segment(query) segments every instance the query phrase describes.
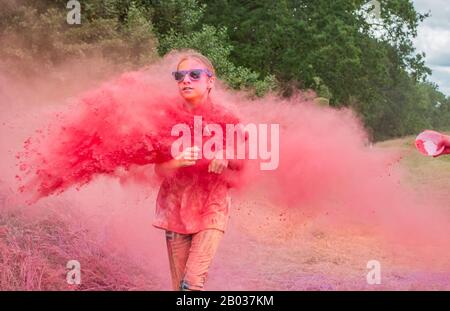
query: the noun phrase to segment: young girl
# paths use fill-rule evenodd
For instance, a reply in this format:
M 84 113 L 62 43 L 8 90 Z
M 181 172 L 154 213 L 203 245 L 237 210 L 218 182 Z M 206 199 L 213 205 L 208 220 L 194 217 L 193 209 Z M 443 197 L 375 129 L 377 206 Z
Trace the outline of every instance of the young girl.
M 230 201 L 228 195 L 229 184 L 220 176 L 227 170 L 239 170 L 242 165 L 242 161 L 226 160 L 218 156 L 209 161 L 200 158 L 200 150 L 198 146 L 185 148 L 180 156 L 155 165 L 155 171 L 163 180 L 158 194 L 156 208 L 156 216 L 153 225 L 166 231 L 166 238 L 173 290 L 203 290 L 207 276 L 208 270 L 225 230 L 229 214 L 229 207 Z M 220 109 L 211 102 L 210 94 L 215 82 L 215 71 L 212 64 L 204 55 L 192 53 L 181 58 L 178 63 L 177 70 L 173 74 L 178 86 L 179 93 L 183 99 L 182 112 L 192 117 L 201 116 L 207 119 L 216 119 L 222 115 Z M 230 119 L 236 121 L 235 117 Z

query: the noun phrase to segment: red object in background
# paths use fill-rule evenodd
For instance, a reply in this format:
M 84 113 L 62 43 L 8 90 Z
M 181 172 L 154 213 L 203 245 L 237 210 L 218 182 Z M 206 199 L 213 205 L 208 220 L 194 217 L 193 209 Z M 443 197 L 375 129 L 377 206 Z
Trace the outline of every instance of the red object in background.
M 423 154 L 429 156 L 438 156 L 444 153 L 445 147 L 442 143 L 444 139 L 444 135 L 438 132 L 430 130 L 425 130 L 416 137 L 415 144 L 417 149 Z M 441 147 L 438 146 L 441 145 Z

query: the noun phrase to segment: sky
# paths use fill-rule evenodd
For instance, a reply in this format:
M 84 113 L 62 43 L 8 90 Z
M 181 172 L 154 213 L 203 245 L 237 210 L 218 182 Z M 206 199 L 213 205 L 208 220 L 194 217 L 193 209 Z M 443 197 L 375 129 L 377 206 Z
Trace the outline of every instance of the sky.
M 450 0 L 412 0 L 417 11 L 421 13 L 425 13 L 431 10 L 431 16 L 427 18 L 424 22 L 419 25 L 418 34 L 414 41 L 415 46 L 418 52 L 426 52 L 426 64 L 433 72 L 429 80 L 438 84 L 439 90 L 447 96 L 450 96 Z

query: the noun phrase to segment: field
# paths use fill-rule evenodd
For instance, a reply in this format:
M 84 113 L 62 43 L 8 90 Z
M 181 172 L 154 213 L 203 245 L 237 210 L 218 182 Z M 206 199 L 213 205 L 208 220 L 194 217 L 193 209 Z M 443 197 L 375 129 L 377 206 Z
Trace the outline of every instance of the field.
M 210 270 L 207 290 L 218 290 L 435 290 L 450 289 L 450 275 L 447 256 L 425 256 L 427 251 L 405 246 L 398 242 L 384 239 L 371 231 L 357 226 L 337 226 L 329 227 L 318 218 L 304 216 L 300 210 L 285 210 L 269 205 L 260 194 L 251 198 L 237 200 L 234 205 L 229 227 Z M 3 187 L 0 214 L 0 289 L 5 290 L 128 290 L 140 289 L 151 290 L 169 289 L 169 273 L 162 232 L 150 226 L 154 194 L 151 190 L 143 196 L 127 190 L 116 191 L 114 200 L 120 200 L 116 207 L 110 206 L 111 216 L 105 219 L 105 215 L 97 212 L 112 203 L 104 195 L 95 200 L 96 208 L 87 211 L 82 208 L 92 193 L 103 193 L 112 187 L 122 187 L 113 181 L 104 179 L 78 195 L 83 199 L 69 200 L 77 196 L 76 191 L 48 201 L 35 208 L 15 206 L 15 200 L 8 196 L 7 188 Z M 427 196 L 427 189 L 438 189 L 437 193 L 447 200 L 450 196 L 450 157 L 426 158 L 413 149 L 413 136 L 376 144 L 373 148 L 391 148 L 402 151 L 403 156 L 400 165 L 408 169 L 404 182 Z M 67 261 L 74 258 L 82 262 L 82 285 L 68 285 L 66 281 Z M 378 260 L 381 268 L 381 284 L 368 284 L 367 275 L 370 269 L 367 265 L 370 260 Z M 135 208 L 122 208 L 132 202 L 130 196 L 136 200 Z M 445 212 L 450 216 L 450 207 Z

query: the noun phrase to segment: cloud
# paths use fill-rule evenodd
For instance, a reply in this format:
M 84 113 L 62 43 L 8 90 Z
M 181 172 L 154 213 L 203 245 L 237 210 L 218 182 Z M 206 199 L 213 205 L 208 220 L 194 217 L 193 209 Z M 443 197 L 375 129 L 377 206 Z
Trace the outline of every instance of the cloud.
M 450 66 L 450 29 L 448 30 L 436 28 L 426 27 L 421 27 L 418 32 L 418 37 L 415 45 L 417 49 L 425 52 L 427 56 L 426 59 L 428 65 L 435 66 Z
M 441 91 L 448 96 L 450 96 L 450 1 L 446 0 L 414 0 L 413 2 L 417 12 L 424 13 L 430 12 L 431 16 L 426 19 L 418 28 L 418 36 L 414 41 L 417 52 L 426 52 L 426 65 L 431 68 L 433 72 L 430 80 L 438 84 Z
M 432 77 L 434 78 L 429 80 L 431 80 L 439 85 L 439 90 L 448 96 L 450 96 L 450 85 L 449 81 L 450 73 L 450 66 L 444 66 L 446 67 L 438 66 L 433 66 L 432 71 L 433 69 Z
M 425 20 L 424 24 L 425 24 L 431 27 L 447 29 L 450 28 L 450 4 L 448 0 L 414 0 L 413 2 L 415 7 L 417 11 L 421 13 L 425 13 L 430 12 L 431 16 Z

